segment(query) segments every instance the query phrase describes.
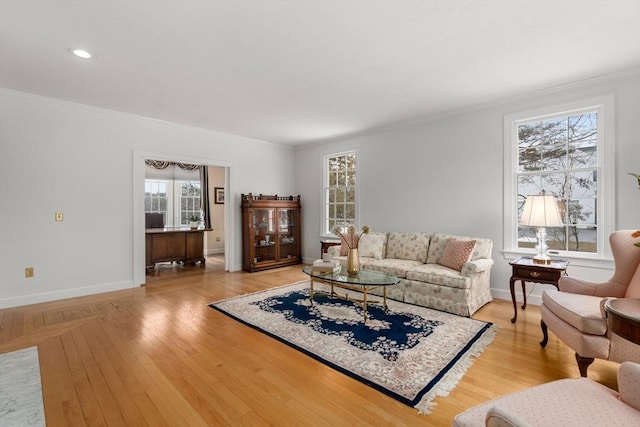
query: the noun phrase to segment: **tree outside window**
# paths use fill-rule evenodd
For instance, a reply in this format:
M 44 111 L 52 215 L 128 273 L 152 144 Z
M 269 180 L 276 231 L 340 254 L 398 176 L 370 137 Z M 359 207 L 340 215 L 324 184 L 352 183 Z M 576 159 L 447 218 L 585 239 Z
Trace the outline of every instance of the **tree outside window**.
M 201 192 L 200 181 L 178 181 L 178 185 L 180 185 L 180 224 L 185 225 L 189 224 L 192 217 L 202 218 L 202 210 L 200 209 L 201 199 Z
M 331 234 L 333 229 L 337 226 L 355 225 L 356 221 L 356 152 L 352 151 L 347 153 L 325 156 L 325 171 L 326 169 L 324 196 L 324 234 Z
M 594 253 L 598 251 L 597 231 L 598 193 L 598 111 L 583 111 L 566 115 L 539 120 L 520 122 L 517 126 L 518 163 L 516 175 L 517 199 L 517 218 L 520 218 L 526 196 L 543 192 L 556 196 L 565 227 L 547 228 L 547 243 L 551 249 L 587 253 Z M 536 228 L 518 226 L 517 245 L 520 249 L 534 247 L 536 243 Z

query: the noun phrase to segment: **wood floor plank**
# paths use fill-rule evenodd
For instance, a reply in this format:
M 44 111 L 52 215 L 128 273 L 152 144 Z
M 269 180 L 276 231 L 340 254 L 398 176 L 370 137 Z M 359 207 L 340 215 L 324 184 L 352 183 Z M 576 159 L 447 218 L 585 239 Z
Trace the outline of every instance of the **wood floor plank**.
M 0 310 L 0 354 L 37 344 L 39 351 L 47 426 L 208 426 L 385 426 L 448 426 L 455 415 L 469 407 L 506 393 L 561 378 L 579 376 L 573 352 L 552 335 L 546 348 L 540 349 L 539 308 L 533 305 L 519 311 L 518 322 L 511 325 L 512 310 L 511 301 L 496 300 L 483 308 L 473 317 L 494 323 L 501 328 L 494 341 L 477 359 L 449 396 L 435 398 L 436 406 L 430 415 L 418 415 L 417 411 L 209 307 L 208 303 L 307 279 L 298 265 L 250 274 L 243 272 L 226 273 L 220 257 L 208 257 L 205 266 L 162 265 L 147 275 L 147 284 L 140 288 L 8 309 Z M 597 359 L 589 369 L 589 377 L 615 389 L 617 364 Z

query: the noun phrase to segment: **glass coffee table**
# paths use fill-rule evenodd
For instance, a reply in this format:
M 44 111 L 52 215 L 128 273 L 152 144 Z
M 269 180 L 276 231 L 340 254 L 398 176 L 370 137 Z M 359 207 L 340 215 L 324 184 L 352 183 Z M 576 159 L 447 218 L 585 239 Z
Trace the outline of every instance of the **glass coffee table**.
M 380 301 L 370 301 L 367 297 L 368 292 L 379 287 L 383 287 L 383 306 L 386 311 L 387 303 L 386 290 L 387 286 L 395 285 L 401 280 L 397 277 L 374 271 L 368 270 L 362 270 L 356 275 L 348 275 L 344 266 L 339 273 L 327 272 L 321 272 L 313 271 L 313 266 L 306 266 L 302 269 L 305 274 L 310 275 L 310 301 L 313 305 L 314 291 L 314 281 L 318 281 L 331 286 L 330 297 L 339 298 L 354 302 L 361 303 L 363 310 L 364 323 L 367 319 L 367 303 L 379 303 Z M 363 293 L 362 299 L 358 299 L 350 297 L 346 294 L 342 296 L 335 292 L 335 288 L 344 289 Z

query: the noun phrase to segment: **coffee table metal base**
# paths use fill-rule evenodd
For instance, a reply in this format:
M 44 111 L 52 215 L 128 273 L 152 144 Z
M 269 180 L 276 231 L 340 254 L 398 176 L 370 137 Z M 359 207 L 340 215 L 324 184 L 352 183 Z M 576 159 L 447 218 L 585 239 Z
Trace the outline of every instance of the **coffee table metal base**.
M 384 310 L 387 310 L 387 303 L 386 286 L 380 285 L 352 285 L 345 283 L 339 283 L 328 281 L 324 281 L 321 279 L 310 276 L 310 302 L 313 306 L 314 290 L 314 280 L 317 280 L 330 286 L 331 290 L 329 296 L 333 298 L 337 298 L 361 304 L 363 311 L 363 322 L 366 323 L 368 316 L 368 310 L 367 308 L 369 303 L 378 304 L 381 300 L 369 300 L 367 296 L 369 291 L 382 287 L 383 289 L 383 306 Z M 361 299 L 350 297 L 346 294 L 342 296 L 335 292 L 335 287 L 342 289 L 360 292 L 364 295 Z

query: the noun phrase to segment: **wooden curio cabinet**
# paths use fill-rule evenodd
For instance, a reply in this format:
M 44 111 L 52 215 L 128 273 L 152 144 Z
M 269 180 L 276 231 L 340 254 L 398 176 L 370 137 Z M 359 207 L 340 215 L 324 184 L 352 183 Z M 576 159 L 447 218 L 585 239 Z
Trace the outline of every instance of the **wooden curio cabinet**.
M 251 272 L 301 263 L 301 209 L 300 196 L 294 197 L 271 196 L 265 195 L 253 196 L 250 192 L 248 195 L 242 194 L 243 270 Z

